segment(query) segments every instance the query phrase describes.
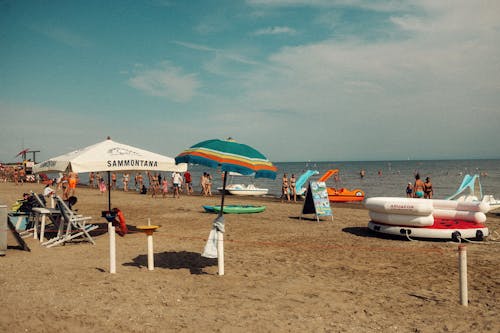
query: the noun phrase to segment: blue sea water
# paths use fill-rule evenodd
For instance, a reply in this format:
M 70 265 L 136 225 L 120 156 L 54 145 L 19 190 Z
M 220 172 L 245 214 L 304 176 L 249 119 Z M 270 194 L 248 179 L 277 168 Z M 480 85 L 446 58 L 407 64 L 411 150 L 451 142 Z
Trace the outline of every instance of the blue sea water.
M 269 196 L 279 196 L 281 189 L 281 180 L 283 173 L 287 173 L 288 177 L 293 173 L 297 178 L 308 169 L 316 170 L 320 173 L 308 180 L 316 180 L 329 169 L 339 169 L 339 178 L 336 183 L 332 176 L 327 182 L 327 186 L 336 188 L 361 189 L 365 192 L 367 197 L 382 196 L 405 196 L 405 190 L 408 182 L 414 182 L 414 175 L 418 172 L 423 179 L 430 177 L 433 184 L 435 198 L 445 198 L 455 193 L 462 181 L 465 174 L 483 174 L 481 181 L 483 194 L 493 194 L 496 198 L 500 196 L 500 159 L 484 160 L 456 160 L 398 161 L 314 162 L 280 162 L 274 163 L 278 169 L 277 179 L 273 180 L 243 176 L 233 177 L 229 181 L 235 183 L 254 184 L 258 187 L 269 188 Z M 189 169 L 192 175 L 195 191 L 199 191 L 199 180 L 204 171 L 213 175 L 213 191 L 216 192 L 216 188 L 222 186 L 221 175 L 217 170 L 197 165 L 190 165 Z M 88 181 L 88 174 L 82 174 L 79 181 L 85 185 Z M 363 180 L 360 176 L 360 169 L 365 169 L 366 174 Z M 121 175 L 118 173 L 118 186 L 121 186 Z M 162 176 L 170 176 L 170 173 L 162 172 Z

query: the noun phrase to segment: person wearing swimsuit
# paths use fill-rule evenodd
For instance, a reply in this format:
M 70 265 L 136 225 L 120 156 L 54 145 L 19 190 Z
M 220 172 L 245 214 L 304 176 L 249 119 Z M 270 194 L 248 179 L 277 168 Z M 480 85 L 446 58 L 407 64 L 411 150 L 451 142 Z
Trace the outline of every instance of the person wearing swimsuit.
M 407 197 L 411 198 L 412 197 L 413 187 L 411 183 L 412 182 L 408 182 L 408 184 L 406 188 L 406 193 Z
M 420 178 L 420 176 L 418 173 L 415 175 L 414 192 L 414 197 L 417 198 L 423 198 L 424 196 L 424 184 Z
M 283 202 L 285 197 L 287 197 L 287 201 L 290 201 L 289 184 L 286 172 L 283 176 L 282 181 L 282 202 Z
M 296 202 L 297 193 L 296 190 L 296 179 L 294 174 L 292 174 L 290 180 L 290 193 L 293 197 L 293 201 Z
M 430 182 L 430 177 L 426 177 L 426 181 L 425 181 L 423 189 L 424 191 L 424 198 L 428 199 L 432 199 L 433 194 L 433 190 L 431 180 Z

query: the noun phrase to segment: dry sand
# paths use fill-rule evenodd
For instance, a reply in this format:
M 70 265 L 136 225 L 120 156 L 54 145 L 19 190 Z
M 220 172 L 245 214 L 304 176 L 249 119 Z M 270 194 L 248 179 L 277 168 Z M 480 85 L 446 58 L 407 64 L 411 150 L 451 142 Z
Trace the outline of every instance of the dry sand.
M 318 223 L 311 220 L 298 220 L 303 203 L 289 204 L 270 199 L 248 199 L 227 196 L 226 204 L 254 203 L 267 205 L 266 211 L 260 214 L 226 215 L 225 254 L 225 276 L 218 276 L 216 260 L 200 257 L 215 215 L 204 213 L 202 205 L 219 203 L 220 197 L 153 198 L 134 193 L 112 192 L 113 206 L 121 208 L 131 226 L 147 224 L 147 218 L 162 227 L 154 234 L 155 271 L 147 271 L 147 243 L 145 234 L 135 233 L 117 238 L 117 274 L 109 274 L 109 246 L 100 212 L 107 207 L 107 198 L 94 189 L 78 188 L 76 208 L 103 227 L 94 236 L 97 245 L 82 242 L 46 249 L 31 237 L 26 240 L 32 252 L 10 248 L 5 257 L 0 257 L 0 332 L 500 332 L 500 243 L 467 244 L 469 291 L 469 307 L 459 305 L 458 259 L 456 243 L 421 241 L 385 238 L 373 234 L 367 229 L 368 213 L 358 205 L 333 205 L 334 219 Z M 9 206 L 27 190 L 43 191 L 41 185 L 17 186 L 1 183 L 0 201 Z M 500 217 L 490 213 L 487 223 L 491 230 L 500 231 Z M 15 246 L 15 240 L 9 235 L 9 245 Z

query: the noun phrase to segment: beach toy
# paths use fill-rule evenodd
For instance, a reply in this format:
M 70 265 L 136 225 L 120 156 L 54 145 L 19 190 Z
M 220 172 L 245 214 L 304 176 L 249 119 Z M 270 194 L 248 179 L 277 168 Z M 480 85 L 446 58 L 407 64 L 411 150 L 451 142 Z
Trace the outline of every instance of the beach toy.
M 147 235 L 148 247 L 148 270 L 154 270 L 154 261 L 153 240 L 153 232 L 160 227 L 157 225 L 151 225 L 150 223 L 150 219 L 148 219 L 148 225 L 145 225 L 137 226 L 137 229 L 141 230 L 143 232 Z

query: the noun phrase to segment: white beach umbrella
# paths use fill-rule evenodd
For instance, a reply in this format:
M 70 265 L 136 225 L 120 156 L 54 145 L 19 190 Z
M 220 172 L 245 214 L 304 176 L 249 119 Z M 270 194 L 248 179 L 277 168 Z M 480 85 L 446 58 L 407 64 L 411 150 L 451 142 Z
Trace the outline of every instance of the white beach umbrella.
M 174 159 L 169 157 L 113 141 L 108 136 L 108 139 L 90 146 L 67 153 L 50 159 L 35 165 L 33 168 L 33 173 L 50 172 L 59 172 L 70 171 L 78 173 L 93 172 L 108 172 L 108 191 L 109 189 L 109 173 L 113 171 L 170 171 L 183 172 L 187 170 L 187 163 L 176 164 Z M 108 192 L 108 209 L 111 210 L 110 190 Z

